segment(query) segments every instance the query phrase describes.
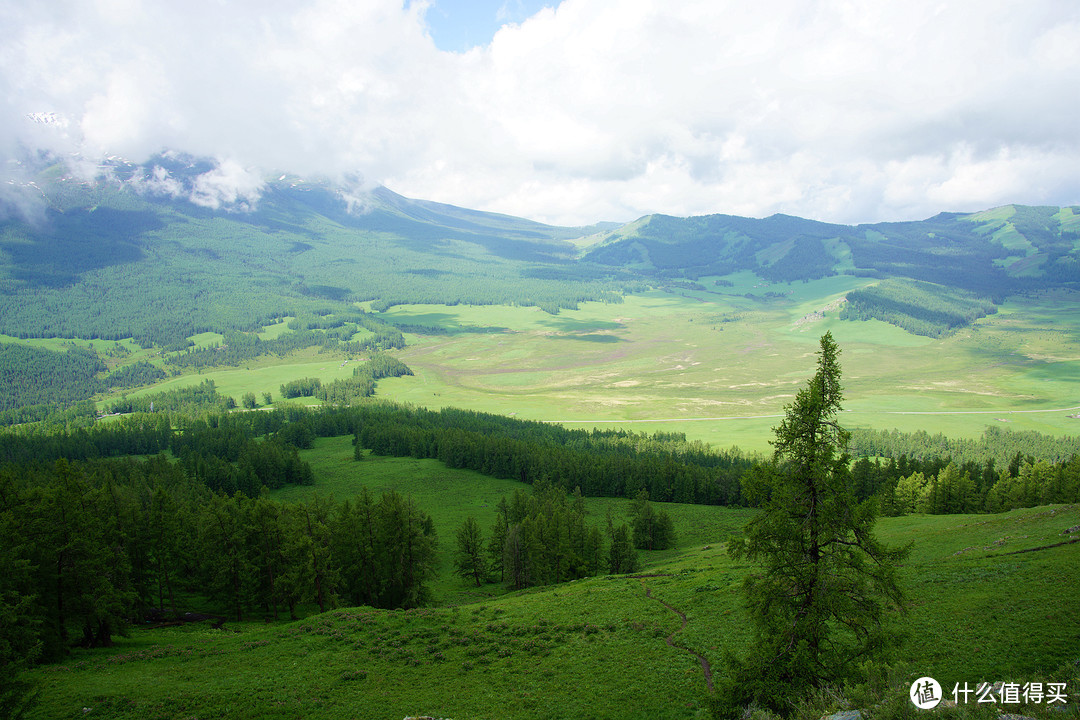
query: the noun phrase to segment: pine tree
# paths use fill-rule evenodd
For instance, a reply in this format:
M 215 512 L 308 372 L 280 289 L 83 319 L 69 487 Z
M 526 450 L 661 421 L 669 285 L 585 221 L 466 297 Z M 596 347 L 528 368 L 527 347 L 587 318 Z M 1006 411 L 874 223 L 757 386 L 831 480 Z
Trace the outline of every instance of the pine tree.
M 469 516 L 458 529 L 456 533 L 457 550 L 455 558 L 455 570 L 457 574 L 466 579 L 474 579 L 476 587 L 480 587 L 486 574 L 485 569 L 484 546 L 481 528 L 475 517 Z
M 729 673 L 719 687 L 717 709 L 721 714 L 736 715 L 750 702 L 785 711 L 812 689 L 853 677 L 859 665 L 885 648 L 893 638 L 884 626 L 886 611 L 902 604 L 895 569 L 908 549 L 890 550 L 876 540 L 872 531 L 877 512 L 875 501 L 856 502 L 845 450 L 849 435 L 837 422 L 843 397 L 837 347 L 829 332 L 821 338 L 817 370 L 807 387 L 799 391 L 776 432 L 774 462 L 751 474 L 746 483 L 747 493 L 762 509 L 746 526 L 746 538 L 731 543 L 731 555 L 757 563 L 760 569 L 747 578 L 744 590 L 756 632 L 748 658 L 728 657 Z
M 503 563 L 505 546 L 510 527 L 509 516 L 509 506 L 504 496 L 496 506 L 496 520 L 492 528 L 492 532 L 488 547 L 488 552 L 491 570 L 498 573 L 500 582 L 505 579 L 504 567 Z
M 515 590 L 519 590 L 527 586 L 528 582 L 526 562 L 526 550 L 520 524 L 514 524 L 509 527 L 504 545 L 503 572 L 504 579 L 508 586 Z
M 637 571 L 639 566 L 638 557 L 631 540 L 631 532 L 625 523 L 611 529 L 611 544 L 609 549 L 608 570 L 611 574 L 625 574 Z
M 643 489 L 639 491 L 631 503 L 630 513 L 634 547 L 638 549 L 653 550 L 662 550 L 674 547 L 675 539 L 673 522 L 665 510 L 655 511 L 649 501 L 649 492 Z

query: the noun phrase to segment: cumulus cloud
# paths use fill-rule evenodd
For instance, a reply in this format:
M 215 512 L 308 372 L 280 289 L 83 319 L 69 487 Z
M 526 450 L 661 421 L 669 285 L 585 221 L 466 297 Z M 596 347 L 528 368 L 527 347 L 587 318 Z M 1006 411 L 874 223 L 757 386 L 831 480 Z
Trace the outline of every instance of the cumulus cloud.
M 564 1 L 498 31 L 489 45 L 454 54 L 436 49 L 424 22 L 429 3 L 392 0 L 239 1 L 63 0 L 43 4 L 0 0 L 0 150 L 11 156 L 19 146 L 96 158 L 115 153 L 140 162 L 167 148 L 217 158 L 219 166 L 192 189 L 191 200 L 210 206 L 256 203 L 263 174 L 283 171 L 339 177 L 354 173 L 408 195 L 562 223 L 628 220 L 649 212 L 688 214 L 723 212 L 762 216 L 778 211 L 842 223 L 924 217 L 945 210 L 974 210 L 1004 203 L 1072 204 L 1080 202 L 1080 91 L 1080 6 L 1072 0 L 913 0 L 905 4 L 840 0 L 685 0 Z M 68 118 L 63 129 L 26 121 L 27 114 L 46 110 Z

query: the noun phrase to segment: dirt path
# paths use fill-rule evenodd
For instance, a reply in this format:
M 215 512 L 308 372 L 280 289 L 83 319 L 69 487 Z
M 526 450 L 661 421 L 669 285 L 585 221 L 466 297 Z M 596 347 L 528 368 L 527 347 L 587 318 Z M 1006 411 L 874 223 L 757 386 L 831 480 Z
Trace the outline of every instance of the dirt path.
M 680 628 L 667 636 L 665 640 L 668 646 L 686 651 L 695 656 L 700 662 L 709 693 L 713 692 L 712 670 L 709 662 L 705 656 L 686 646 L 675 642 L 674 637 L 676 633 L 682 631 L 688 623 L 685 613 L 668 603 L 658 598 L 653 598 L 650 587 L 646 586 L 645 579 L 653 577 L 670 577 L 665 574 L 655 574 L 651 575 L 639 575 L 629 576 L 629 578 L 638 579 L 645 591 L 645 596 L 660 603 L 680 618 L 682 622 Z

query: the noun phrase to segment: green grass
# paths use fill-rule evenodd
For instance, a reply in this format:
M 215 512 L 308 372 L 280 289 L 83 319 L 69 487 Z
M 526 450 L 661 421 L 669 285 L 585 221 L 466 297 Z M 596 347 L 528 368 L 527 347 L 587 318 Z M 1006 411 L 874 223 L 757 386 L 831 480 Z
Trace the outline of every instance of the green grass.
M 589 303 L 552 315 L 530 306 L 398 305 L 378 314 L 384 319 L 413 326 L 440 326 L 447 334 L 406 336 L 410 345 L 398 354 L 416 374 L 379 381 L 379 396 L 433 408 L 454 406 L 582 427 L 623 427 L 641 432 L 678 431 L 718 447 L 769 453 L 770 432 L 795 392 L 812 372 L 817 340 L 828 329 L 842 349 L 848 425 L 976 437 L 990 424 L 1054 434 L 1077 434 L 1080 423 L 1061 410 L 1080 406 L 1080 294 L 1063 290 L 1009 299 L 997 312 L 942 340 L 917 336 L 880 321 L 852 322 L 838 320 L 838 303 L 846 292 L 874 281 L 841 275 L 805 283 L 768 284 L 750 272 L 724 277 L 732 286 L 716 286 L 714 276 L 699 279 L 705 290 L 650 291 L 629 296 L 620 304 Z M 351 375 L 352 365 L 340 366 L 344 356 L 311 348 L 283 357 L 261 357 L 243 366 L 190 371 L 139 393 L 169 389 L 213 379 L 222 393 L 238 398 L 246 392 L 279 394 L 280 384 L 302 377 L 318 377 L 325 382 Z M 125 341 L 133 354 L 119 362 L 157 358 Z M 283 322 L 264 327 L 265 338 L 287 330 Z M 207 332 L 193 339 L 202 345 L 216 341 L 221 336 Z M 63 340 L 28 341 L 46 347 L 61 347 Z M 104 350 L 115 344 L 110 341 L 82 341 Z
M 376 495 L 389 490 L 412 496 L 420 507 L 432 517 L 440 543 L 437 578 L 432 587 L 437 602 L 443 604 L 472 601 L 504 593 L 502 588 L 492 584 L 478 589 L 453 574 L 454 537 L 457 529 L 468 516 L 476 517 L 486 537 L 496 518 L 495 507 L 501 497 L 509 498 L 518 488 L 529 492 L 529 486 L 510 480 L 497 479 L 471 471 L 448 468 L 437 460 L 377 456 L 366 452 L 363 461 L 354 461 L 351 437 L 318 438 L 312 450 L 301 451 L 301 457 L 312 465 L 318 482 L 313 486 L 294 486 L 272 492 L 278 499 L 302 499 L 317 494 L 331 495 L 338 499 L 353 497 L 363 485 Z M 698 547 L 728 537 L 746 522 L 746 510 L 670 503 L 664 505 L 671 512 L 678 512 L 679 522 L 677 529 L 680 547 Z M 606 518 L 609 511 L 618 524 L 628 518 L 630 501 L 616 498 L 585 498 L 589 521 L 606 532 Z M 654 562 L 675 556 L 675 550 L 642 553 L 648 561 Z
M 315 469 L 317 485 L 276 491 L 275 497 L 298 499 L 320 492 L 347 498 L 362 484 L 376 492 L 392 489 L 412 495 L 432 517 L 443 544 L 439 578 L 434 584 L 438 606 L 405 612 L 346 607 L 291 623 L 228 623 L 217 632 L 203 625 L 157 629 L 137 628 L 110 650 L 77 650 L 64 663 L 34 670 L 43 692 L 35 717 L 183 718 L 403 717 L 407 715 L 461 718 L 704 718 L 708 693 L 697 652 L 720 674 L 726 649 L 738 652 L 750 638 L 740 587 L 750 565 L 730 560 L 723 544 L 753 516 L 753 509 L 660 504 L 675 520 L 678 548 L 643 555 L 645 577 L 598 577 L 510 594 L 493 583 L 476 590 L 449 572 L 454 530 L 467 515 L 476 516 L 486 532 L 494 519 L 494 502 L 524 485 L 445 467 L 438 461 L 370 456 L 355 462 L 349 437 L 319 439 L 303 456 Z M 906 640 L 894 659 L 911 678 L 930 674 L 950 689 L 955 682 L 1059 680 L 1061 667 L 1080 658 L 1080 618 L 1072 609 L 1071 598 L 1080 596 L 1080 546 L 1064 531 L 1080 524 L 1080 507 L 1058 506 L 1018 510 L 998 515 L 909 516 L 879 520 L 878 535 L 890 545 L 913 544 L 902 574 L 909 611 L 894 621 Z M 592 523 L 625 516 L 628 500 L 590 497 L 585 502 Z M 684 630 L 678 617 L 660 602 L 678 608 L 688 619 Z M 1024 712 L 1044 716 L 1045 708 L 1030 705 Z M 670 634 L 678 647 L 665 644 Z
M 636 430 L 678 430 L 712 445 L 768 452 L 771 426 L 812 370 L 816 340 L 829 329 L 841 347 L 849 425 L 920 430 L 976 438 L 989 423 L 1053 434 L 1076 434 L 1080 424 L 1060 410 L 1080 405 L 1076 382 L 1080 377 L 1080 322 L 1075 293 L 1059 292 L 1008 301 L 994 314 L 941 341 L 914 335 L 880 321 L 840 322 L 834 309 L 814 315 L 866 280 L 843 276 L 806 283 L 766 285 L 747 272 L 729 278 L 735 285 L 710 291 L 651 292 L 628 297 L 620 306 L 588 303 L 554 317 L 530 308 L 445 306 L 397 306 L 384 313 L 389 319 L 418 324 L 439 324 L 453 331 L 465 327 L 494 329 L 490 332 L 410 337 L 410 346 L 400 354 L 416 375 L 380 382 L 380 395 L 429 407 L 455 406 L 588 427 L 624 426 Z M 586 335 L 603 335 L 613 342 L 583 342 Z M 765 297 L 764 292 L 779 292 L 783 297 Z
M 270 392 L 274 398 L 280 400 L 280 386 L 291 380 L 307 377 L 317 377 L 324 383 L 352 376 L 356 362 L 341 365 L 345 358 L 344 354 L 320 352 L 320 348 L 308 348 L 291 354 L 284 358 L 270 357 L 260 357 L 243 366 L 233 367 L 222 367 L 184 374 L 127 394 L 132 397 L 197 385 L 208 379 L 213 380 L 219 393 L 239 399 L 246 392 L 255 392 L 261 405 L 263 392 Z M 318 399 L 309 397 L 297 399 L 304 404 L 322 404 Z M 101 399 L 99 404 L 106 405 L 120 395 L 111 395 Z
M 667 636 L 705 656 L 719 674 L 725 648 L 737 651 L 749 638 L 739 588 L 748 566 L 731 562 L 719 541 L 748 518 L 751 511 L 666 506 L 680 528 L 693 525 L 692 512 L 702 526 L 686 533 L 679 551 L 653 561 L 644 578 L 598 577 L 467 604 L 400 612 L 355 607 L 278 625 L 229 623 L 220 632 L 201 626 L 135 631 L 110 650 L 76 651 L 65 663 L 33 671 L 43 690 L 36 717 L 164 718 L 169 717 L 287 718 L 300 717 L 352 718 L 419 716 L 463 718 L 702 718 L 707 694 L 700 664 L 690 652 L 664 643 Z M 1021 510 L 997 516 L 913 516 L 880 521 L 878 534 L 887 541 L 915 543 L 904 573 L 910 611 L 896 623 L 908 636 L 896 660 L 914 677 L 929 674 L 951 689 L 953 682 L 1055 680 L 1062 665 L 1080 656 L 1080 621 L 1069 600 L 1080 595 L 1080 543 L 1010 555 L 1001 553 L 1061 543 L 1063 530 L 1080 523 L 1076 506 Z M 687 627 L 661 603 L 661 599 L 687 614 Z M 716 534 L 711 546 L 696 543 L 708 531 Z M 1044 715 L 1046 707 L 1030 706 L 1025 712 Z M 416 484 L 401 472 L 402 488 Z

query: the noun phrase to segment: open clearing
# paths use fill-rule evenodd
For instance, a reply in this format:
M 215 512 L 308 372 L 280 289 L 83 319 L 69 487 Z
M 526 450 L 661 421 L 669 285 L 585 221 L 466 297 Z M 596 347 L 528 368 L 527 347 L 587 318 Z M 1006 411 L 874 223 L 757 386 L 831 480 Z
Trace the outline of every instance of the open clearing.
M 828 329 L 842 348 L 848 425 L 939 432 L 958 437 L 977 437 L 988 423 L 1053 434 L 1075 434 L 1080 422 L 1067 418 L 1080 403 L 1080 313 L 1063 310 L 1078 306 L 1075 292 L 1009 300 L 998 312 L 942 340 L 916 336 L 880 321 L 841 322 L 830 307 L 859 280 L 838 277 L 807 283 L 755 287 L 739 276 L 735 285 L 711 292 L 651 292 L 627 297 L 622 304 L 586 303 L 553 316 L 534 308 L 413 305 L 392 307 L 382 315 L 395 322 L 445 327 L 446 335 L 409 335 L 410 346 L 399 354 L 416 375 L 380 381 L 379 395 L 430 407 L 457 406 L 539 420 L 603 427 L 623 426 L 637 431 L 676 430 L 716 446 L 765 451 L 777 417 L 812 371 L 817 340 Z
M 715 277 L 700 279 L 707 291 L 653 291 L 626 296 L 622 303 L 585 303 L 554 316 L 531 306 L 399 305 L 377 315 L 410 328 L 439 328 L 437 334 L 406 333 L 408 347 L 396 353 L 416 374 L 380 380 L 376 393 L 389 399 L 434 408 L 453 406 L 578 427 L 620 427 L 640 432 L 679 432 L 717 447 L 767 453 L 772 428 L 813 368 L 818 338 L 828 329 L 841 347 L 845 389 L 845 421 L 849 427 L 937 432 L 956 437 L 978 437 L 989 423 L 1055 435 L 1080 434 L 1080 420 L 1071 418 L 1080 404 L 1080 293 L 1058 291 L 1010 299 L 995 313 L 941 340 L 917 336 L 881 321 L 841 322 L 836 311 L 845 293 L 870 281 L 846 276 L 805 283 L 769 285 L 747 272 L 725 278 L 732 286 L 717 286 Z M 277 400 L 281 384 L 303 377 L 317 377 L 325 383 L 351 376 L 354 366 L 339 352 L 310 348 L 279 357 L 264 355 L 240 366 L 189 371 L 128 395 L 173 389 L 213 379 L 220 392 L 238 399 L 246 392 L 271 393 Z M 266 338 L 288 332 L 282 321 L 263 329 Z M 159 359 L 125 341 L 135 358 Z M 27 341 L 59 350 L 67 340 Z M 193 338 L 202 345 L 217 341 L 220 336 L 205 334 Z M 107 348 L 117 344 L 111 341 L 75 341 Z

